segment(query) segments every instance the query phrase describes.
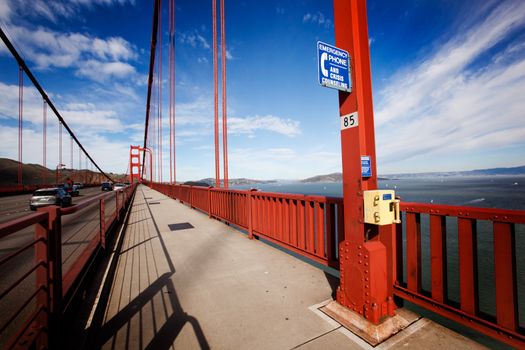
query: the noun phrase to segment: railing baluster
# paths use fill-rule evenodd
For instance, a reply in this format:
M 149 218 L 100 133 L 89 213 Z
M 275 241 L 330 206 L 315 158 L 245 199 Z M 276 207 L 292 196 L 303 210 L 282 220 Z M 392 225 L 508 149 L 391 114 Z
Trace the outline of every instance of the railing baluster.
M 297 246 L 298 244 L 298 217 L 297 213 L 298 207 L 297 205 L 298 201 L 294 199 L 290 199 L 291 225 L 291 231 L 290 235 L 291 237 L 290 242 L 293 246 Z
M 305 201 L 303 200 L 298 200 L 297 205 L 298 203 L 298 247 L 303 250 L 305 250 Z
M 472 219 L 468 219 L 459 217 L 458 222 L 459 264 L 460 294 L 460 306 L 462 310 L 476 316 L 478 307 L 477 262 L 477 242 L 476 221 Z
M 311 253 L 315 255 L 315 251 L 314 247 L 315 243 L 314 230 L 314 206 L 312 201 L 308 200 L 306 202 L 306 250 Z
M 447 272 L 446 249 L 446 217 L 438 215 L 430 215 L 430 240 L 431 262 L 431 275 L 432 287 L 431 291 L 433 299 L 440 302 L 444 302 L 447 297 Z
M 515 232 L 514 225 L 509 223 L 494 222 L 493 226 L 494 234 L 494 254 L 495 274 L 496 296 L 496 313 L 497 323 L 503 327 L 516 331 L 518 324 L 518 311 L 516 268 Z
M 315 246 L 316 255 L 322 258 L 326 257 L 325 252 L 325 224 L 324 215 L 325 203 L 315 202 L 316 227 L 315 228 L 316 248 Z
M 421 242 L 420 219 L 420 214 L 407 212 L 406 215 L 406 230 L 407 252 L 407 282 L 409 290 L 419 293 L 421 292 Z

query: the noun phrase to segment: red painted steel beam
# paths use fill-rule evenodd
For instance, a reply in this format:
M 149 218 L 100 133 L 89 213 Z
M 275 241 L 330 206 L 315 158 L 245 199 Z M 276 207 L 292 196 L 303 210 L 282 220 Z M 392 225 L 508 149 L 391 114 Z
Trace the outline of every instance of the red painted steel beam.
M 519 324 L 518 315 L 518 303 L 516 265 L 515 226 L 509 223 L 493 222 L 494 249 L 494 271 L 496 291 L 496 318 L 499 325 L 513 331 L 517 330 Z
M 461 218 L 483 220 L 488 220 L 492 221 L 525 224 L 525 211 L 521 210 L 512 210 L 488 208 L 443 205 L 437 204 L 416 203 L 408 202 L 400 202 L 400 208 L 402 211 L 409 212 L 450 216 Z
M 22 67 L 19 67 L 19 104 L 18 127 L 18 184 L 20 186 L 24 185 L 23 184 L 22 174 L 23 140 L 23 83 L 24 85 L 23 78 L 23 71 Z
M 388 283 L 393 278 L 395 265 L 387 260 L 392 254 L 395 230 L 386 226 L 380 230 L 377 225 L 364 225 L 364 210 L 363 191 L 377 189 L 376 159 L 369 44 L 366 4 L 366 0 L 334 0 L 334 20 L 336 47 L 348 51 L 351 69 L 352 93 L 339 91 L 339 112 L 341 117 L 357 112 L 358 126 L 341 130 L 341 144 L 343 179 L 344 211 L 344 241 L 339 245 L 341 277 L 337 297 L 339 303 L 360 314 L 376 325 L 382 317 L 393 313 L 392 290 Z M 361 156 L 370 156 L 371 177 L 361 177 Z
M 158 118 L 158 152 L 158 168 L 159 170 L 158 181 L 162 183 L 162 175 L 163 171 L 162 162 L 162 105 L 162 63 L 163 59 L 162 54 L 163 50 L 162 49 L 162 2 L 163 1 L 159 0 L 159 7 L 158 24 L 159 28 L 158 33 L 158 47 L 159 53 L 157 62 L 158 64 L 158 68 L 157 72 L 158 76 L 157 80 L 158 86 L 158 104 L 157 108 Z
M 43 101 L 43 145 L 42 143 L 43 151 L 43 161 L 42 166 L 43 164 L 42 175 L 42 184 L 46 184 L 47 182 L 47 177 L 46 179 L 47 173 L 47 162 L 46 158 L 47 154 L 47 141 L 46 136 L 47 138 L 47 105 L 46 101 Z
M 431 265 L 431 291 L 433 299 L 439 302 L 444 302 L 447 298 L 447 265 L 446 242 L 446 217 L 438 215 L 430 215 L 430 243 Z
M 215 179 L 216 187 L 220 189 L 220 176 L 219 153 L 219 147 L 218 106 L 218 72 L 217 31 L 217 0 L 212 0 L 212 16 L 213 56 L 213 68 L 214 90 L 214 135 L 215 157 Z
M 169 56 L 169 114 L 170 136 L 170 184 L 176 183 L 176 154 L 175 131 L 175 80 L 175 0 L 169 0 L 169 25 L 170 29 Z
M 226 188 L 228 188 L 228 163 L 227 120 L 227 107 L 226 84 L 226 43 L 225 20 L 225 5 L 224 0 L 220 0 L 220 11 L 221 33 L 221 67 L 222 89 L 222 119 L 223 153 L 223 164 L 224 186 Z

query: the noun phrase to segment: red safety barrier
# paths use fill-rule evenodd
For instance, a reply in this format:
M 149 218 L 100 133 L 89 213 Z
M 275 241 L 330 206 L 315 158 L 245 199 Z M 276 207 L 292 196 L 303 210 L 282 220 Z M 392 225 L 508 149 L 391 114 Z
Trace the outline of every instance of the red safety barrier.
M 406 262 L 403 261 L 402 246 L 403 227 L 400 223 L 397 228 L 397 280 L 394 286 L 394 294 L 400 297 L 494 338 L 518 348 L 525 348 L 525 336 L 523 330 L 519 328 L 516 263 L 515 224 L 525 224 L 525 211 L 506 210 L 413 203 L 402 203 L 401 208 L 405 215 Z M 494 284 L 496 291 L 496 318 L 480 313 L 479 300 L 477 243 L 477 224 L 479 220 L 490 221 L 492 225 L 494 260 Z M 457 231 L 459 263 L 459 306 L 447 300 L 447 238 L 451 233 L 447 232 L 447 218 L 455 218 L 457 222 Z M 429 224 L 431 288 L 430 294 L 422 290 L 422 268 L 421 225 L 422 215 L 427 216 Z M 406 284 L 401 281 L 403 266 L 406 266 L 407 276 Z
M 5 322 L 0 325 L 0 337 L 4 343 L 4 349 L 19 348 L 56 348 L 59 335 L 61 318 L 70 301 L 75 297 L 79 282 L 84 275 L 87 266 L 97 249 L 105 247 L 106 234 L 111 226 L 120 216 L 121 211 L 129 205 L 136 188 L 136 184 L 119 191 L 99 195 L 67 208 L 61 208 L 54 206 L 41 208 L 36 212 L 14 220 L 0 224 L 0 238 L 11 236 L 28 227 L 35 225 L 35 235 L 34 240 L 10 254 L 0 259 L 0 267 L 29 249 L 34 248 L 35 263 L 28 271 L 0 292 L 0 300 L 13 293 L 20 284 L 34 275 L 36 283 L 35 289 L 27 299 L 21 301 L 17 299 L 16 311 L 4 318 Z M 64 267 L 62 259 L 62 217 L 71 214 L 81 211 L 95 204 L 99 204 L 99 224 L 97 228 L 97 233 L 68 269 L 64 271 Z M 105 209 L 105 202 L 115 196 L 115 204 L 112 214 L 106 220 Z M 3 333 L 16 321 L 23 326 L 14 333 L 10 329 L 9 334 Z M 37 306 L 25 320 L 18 319 L 34 304 Z
M 285 194 L 261 192 L 256 191 L 220 189 L 209 187 L 164 184 L 144 182 L 153 189 L 198 209 L 208 213 L 210 217 L 214 217 L 248 231 L 249 237 L 260 237 L 322 264 L 336 268 L 339 266 L 337 248 L 338 244 L 343 239 L 344 231 L 342 198 L 336 198 L 320 196 L 308 196 L 296 194 Z

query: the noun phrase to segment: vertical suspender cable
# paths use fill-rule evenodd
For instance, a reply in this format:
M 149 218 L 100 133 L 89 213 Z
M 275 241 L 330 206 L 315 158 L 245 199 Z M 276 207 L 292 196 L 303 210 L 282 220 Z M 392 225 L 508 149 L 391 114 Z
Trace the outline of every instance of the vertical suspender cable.
M 42 144 L 43 150 L 43 161 L 42 163 L 43 167 L 42 180 L 42 184 L 47 184 L 47 179 L 46 175 L 47 171 L 46 151 L 46 147 L 47 139 L 46 141 L 47 125 L 47 103 L 44 99 L 43 104 L 43 146 Z
M 22 67 L 19 67 L 19 108 L 18 131 L 18 186 L 22 186 L 22 155 L 23 121 L 23 71 Z
M 159 182 L 162 182 L 162 119 L 162 1 L 160 0 L 159 3 L 159 17 L 158 22 L 159 28 L 158 32 L 159 37 L 158 40 L 159 44 L 158 46 L 159 50 L 158 61 L 158 152 Z
M 216 10 L 217 4 L 216 0 L 212 0 L 212 9 L 213 47 L 213 65 L 214 87 L 214 132 L 215 154 L 215 169 L 216 187 L 219 188 L 220 186 L 220 180 L 219 157 L 219 142 L 218 115 L 218 63 L 217 40 L 217 12 Z
M 59 164 L 56 166 L 59 168 L 63 167 L 62 166 L 62 123 L 59 122 Z
M 222 89 L 222 119 L 223 153 L 223 165 L 224 187 L 228 189 L 228 158 L 227 135 L 227 110 L 226 87 L 226 49 L 225 16 L 225 11 L 224 0 L 220 0 L 220 10 L 221 32 L 221 67 Z
M 73 140 L 74 139 L 70 138 L 70 167 L 72 171 L 74 167 L 73 164 Z
M 60 177 L 59 177 L 61 166 L 62 168 L 62 124 L 63 123 L 59 122 L 59 162 L 57 166 L 56 173 L 56 178 L 55 180 L 57 185 L 60 181 Z
M 143 147 L 148 149 L 148 145 L 151 145 L 151 133 L 149 125 L 149 120 L 151 109 L 151 100 L 153 80 L 154 76 L 155 58 L 157 37 L 158 21 L 158 16 L 159 0 L 155 0 L 154 3 L 152 30 L 150 53 L 150 58 L 148 80 L 148 88 L 146 106 L 146 116 L 145 121 L 144 136 Z M 143 157 L 142 164 L 146 163 L 145 162 L 146 156 L 146 152 L 143 152 Z M 142 169 L 142 176 L 144 176 L 145 166 Z M 151 178 L 150 181 L 154 181 Z
M 170 136 L 170 183 L 176 183 L 176 153 L 175 130 L 175 0 L 169 0 L 169 23 L 170 29 L 169 33 L 170 37 L 169 42 L 169 114 Z

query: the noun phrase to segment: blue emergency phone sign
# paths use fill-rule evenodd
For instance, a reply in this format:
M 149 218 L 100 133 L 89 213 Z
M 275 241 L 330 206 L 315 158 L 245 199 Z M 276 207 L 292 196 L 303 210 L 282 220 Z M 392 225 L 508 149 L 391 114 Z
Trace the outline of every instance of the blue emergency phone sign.
M 361 156 L 361 161 L 362 177 L 370 177 L 372 176 L 371 167 L 371 163 L 370 156 Z
M 323 86 L 348 92 L 352 92 L 352 85 L 350 72 L 350 57 L 347 51 L 338 48 L 323 42 L 317 41 L 318 61 L 318 68 L 319 84 Z

